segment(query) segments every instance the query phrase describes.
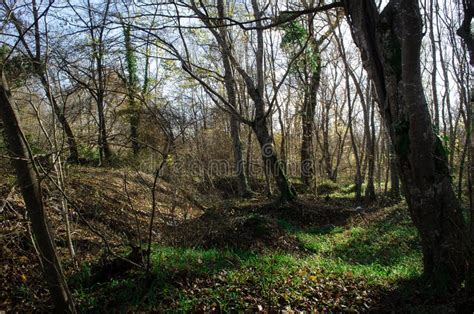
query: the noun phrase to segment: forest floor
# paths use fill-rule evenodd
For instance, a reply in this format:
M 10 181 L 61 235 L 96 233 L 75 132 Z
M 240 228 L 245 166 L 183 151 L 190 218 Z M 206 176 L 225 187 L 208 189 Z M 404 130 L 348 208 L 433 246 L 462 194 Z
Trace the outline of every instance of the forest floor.
M 64 224 L 58 206 L 61 195 L 46 189 L 47 208 L 70 287 L 81 312 L 124 311 L 257 311 L 266 312 L 310 310 L 354 312 L 454 312 L 458 307 L 459 297 L 427 294 L 421 275 L 421 249 L 416 231 L 409 219 L 405 204 L 383 197 L 370 204 L 356 204 L 352 198 L 339 194 L 330 195 L 329 200 L 301 194 L 299 200 L 290 204 L 278 204 L 260 196 L 245 200 L 234 198 L 216 201 L 206 207 L 184 190 L 178 190 L 163 182 L 158 187 L 158 213 L 152 234 L 151 270 L 149 274 L 117 257 L 126 257 L 141 264 L 141 255 L 133 249 L 146 239 L 151 208 L 150 185 L 153 179 L 140 173 L 79 167 L 70 169 L 66 186 L 73 219 L 72 224 L 76 258 L 72 260 L 66 245 Z M 50 304 L 26 222 L 21 197 L 13 187 L 13 177 L 5 176 L 0 183 L 1 202 L 0 225 L 1 239 L 0 310 L 19 312 L 50 310 Z

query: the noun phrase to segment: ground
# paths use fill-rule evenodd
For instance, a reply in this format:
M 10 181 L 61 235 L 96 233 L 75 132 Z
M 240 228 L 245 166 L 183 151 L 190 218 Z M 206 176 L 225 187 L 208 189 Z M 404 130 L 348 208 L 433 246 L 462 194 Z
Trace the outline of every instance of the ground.
M 178 189 L 170 183 L 162 182 L 158 185 L 157 204 L 158 214 L 152 229 L 151 273 L 123 261 L 122 256 L 141 264 L 143 250 L 136 249 L 145 243 L 150 218 L 152 177 L 125 169 L 108 170 L 82 167 L 68 169 L 67 194 L 73 215 L 73 239 L 77 254 L 73 262 L 66 247 L 64 224 L 57 205 L 61 195 L 51 189 L 46 189 L 48 212 L 71 289 L 81 312 L 118 311 L 260 311 L 264 312 L 309 310 L 355 312 L 376 311 L 453 312 L 460 307 L 459 297 L 451 296 L 428 295 L 422 287 L 420 245 L 416 231 L 411 223 L 404 203 L 381 197 L 372 204 L 356 204 L 348 194 L 334 193 L 322 198 L 302 194 L 296 202 L 282 205 L 258 195 L 246 200 L 229 197 L 204 204 L 205 195 Z M 1 181 L 2 210 L 0 214 L 2 271 L 0 277 L 0 310 L 15 311 L 48 311 L 50 305 L 25 218 L 21 197 L 13 186 L 13 177 L 6 176 Z

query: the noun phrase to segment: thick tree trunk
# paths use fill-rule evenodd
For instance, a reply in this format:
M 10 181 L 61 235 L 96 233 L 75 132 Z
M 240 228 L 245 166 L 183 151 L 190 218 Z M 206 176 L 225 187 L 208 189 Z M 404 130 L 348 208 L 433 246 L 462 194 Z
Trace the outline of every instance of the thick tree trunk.
M 389 147 L 390 169 L 390 183 L 391 181 L 390 190 L 390 195 L 395 198 L 400 198 L 400 183 L 398 167 L 397 159 L 395 153 L 392 143 L 389 143 Z
M 234 160 L 235 164 L 235 169 L 238 180 L 238 184 L 239 192 L 240 196 L 245 197 L 251 195 L 251 190 L 249 186 L 247 177 L 244 166 L 244 160 L 242 150 L 242 144 L 240 136 L 240 122 L 235 116 L 231 115 L 230 118 L 230 122 L 231 134 L 233 145 Z
M 253 126 L 254 131 L 261 147 L 262 157 L 264 163 L 265 169 L 268 169 L 275 179 L 280 193 L 280 199 L 282 202 L 291 201 L 296 198 L 296 192 L 290 183 L 285 173 L 282 161 L 278 159 L 271 135 L 270 134 L 265 120 L 257 120 Z
M 307 15 L 307 23 L 308 33 L 310 37 L 309 42 L 310 52 L 313 54 L 309 56 L 309 62 L 305 59 L 305 70 L 307 74 L 307 86 L 305 91 L 302 114 L 302 128 L 301 159 L 301 178 L 303 183 L 309 187 L 314 175 L 313 146 L 314 120 L 315 110 L 317 103 L 317 94 L 320 86 L 321 76 L 321 66 L 320 47 L 321 41 L 316 40 L 314 32 L 313 20 L 311 15 Z
M 468 149 L 469 153 L 468 162 L 469 167 L 468 176 L 468 188 L 470 208 L 469 219 L 469 234 L 471 247 L 467 281 L 466 286 L 468 293 L 472 296 L 474 292 L 474 224 L 474 190 L 473 186 L 474 182 L 474 137 L 473 133 L 474 127 L 474 89 L 471 88 L 470 93 L 470 100 L 467 111 L 468 118 L 469 132 L 467 132 L 468 140 Z
M 255 53 L 256 59 L 256 84 L 250 82 L 251 78 L 247 75 L 243 79 L 247 81 L 248 92 L 255 105 L 255 119 L 252 127 L 260 144 L 263 160 L 265 165 L 265 169 L 270 170 L 276 181 L 280 194 L 280 200 L 284 202 L 296 199 L 296 192 L 286 176 L 282 162 L 278 157 L 273 142 L 273 138 L 267 126 L 268 115 L 265 109 L 264 93 L 265 89 L 264 62 L 264 39 L 261 19 L 262 13 L 259 8 L 257 0 L 251 0 L 254 15 L 258 29 L 256 30 L 257 40 L 257 48 Z
M 45 280 L 48 286 L 55 309 L 58 313 L 75 313 L 75 307 L 64 276 L 60 261 L 55 250 L 53 238 L 47 221 L 42 198 L 42 191 L 36 173 L 33 168 L 21 131 L 19 123 L 13 110 L 14 105 L 12 103 L 9 96 L 9 91 L 5 80 L 2 74 L 0 86 L 0 117 L 3 122 L 4 135 L 16 174 L 19 186 L 26 205 L 28 216 L 30 220 L 34 236 L 37 243 L 43 268 Z
M 471 66 L 474 66 L 474 34 L 471 27 L 472 21 L 474 17 L 474 0 L 462 0 L 462 5 L 464 13 L 464 18 L 461 26 L 458 30 L 457 33 L 463 40 L 467 47 L 469 53 Z
M 301 179 L 304 184 L 309 187 L 314 176 L 313 147 L 314 122 L 314 118 L 316 103 L 316 94 L 319 87 L 319 79 L 320 77 L 319 72 L 313 74 L 307 95 L 305 97 L 303 105 L 302 122 L 302 136 L 301 153 L 300 157 L 301 161 Z
M 469 147 L 469 153 L 468 164 L 469 170 L 468 174 L 470 209 L 470 223 L 469 227 L 470 231 L 470 263 L 468 273 L 468 278 L 466 286 L 468 293 L 473 294 L 474 290 L 474 191 L 473 187 L 474 179 L 474 134 L 473 136 L 474 128 L 474 88 L 469 90 L 470 94 L 470 99 L 467 105 L 468 132 L 467 132 Z M 472 20 L 474 17 L 474 0 L 463 0 L 462 3 L 464 14 L 463 22 L 457 33 L 463 40 L 469 52 L 471 69 L 474 66 L 474 34 L 472 30 Z
M 229 53 L 230 49 L 229 36 L 228 36 L 226 27 L 220 27 L 218 31 L 213 33 L 220 47 L 224 69 L 224 83 L 226 91 L 228 103 L 236 111 L 238 111 L 236 88 L 234 76 Z M 238 187 L 240 196 L 245 197 L 251 195 L 251 190 L 249 186 L 247 176 L 244 170 L 244 162 L 242 150 L 242 144 L 240 136 L 240 122 L 238 118 L 235 114 L 230 114 L 230 125 L 234 156 L 235 170 L 238 180 Z M 225 4 L 223 0 L 217 1 L 218 16 L 223 19 L 219 23 L 223 26 L 225 26 Z
M 457 289 L 465 278 L 467 262 L 467 247 L 466 228 L 458 201 L 455 196 L 451 183 L 445 149 L 439 139 L 435 136 L 422 86 L 420 64 L 420 51 L 422 36 L 422 23 L 418 1 L 414 0 L 391 0 L 380 16 L 373 0 L 346 1 L 345 4 L 352 28 L 354 40 L 361 50 L 364 64 L 376 86 L 379 106 L 394 146 L 397 156 L 401 180 L 411 217 L 420 234 L 423 250 L 424 273 L 431 282 L 442 287 Z

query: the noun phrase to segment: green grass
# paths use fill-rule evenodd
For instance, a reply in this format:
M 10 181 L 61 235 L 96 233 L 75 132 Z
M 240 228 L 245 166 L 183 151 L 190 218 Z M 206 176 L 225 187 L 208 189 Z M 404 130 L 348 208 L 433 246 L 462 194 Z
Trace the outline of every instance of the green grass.
M 76 275 L 75 292 L 83 311 L 106 309 L 111 307 L 123 310 L 136 310 L 165 309 L 180 311 L 202 310 L 207 311 L 214 309 L 225 311 L 265 308 L 290 306 L 294 309 L 302 306 L 341 310 L 360 309 L 362 304 L 358 297 L 363 289 L 383 289 L 396 286 L 397 282 L 410 280 L 421 275 L 421 255 L 416 231 L 409 221 L 405 211 L 394 208 L 387 211 L 386 215 L 370 223 L 354 226 L 299 229 L 284 221 L 279 222 L 290 232 L 294 234 L 309 253 L 303 254 L 275 251 L 261 255 L 256 253 L 228 250 L 180 248 L 155 246 L 152 257 L 153 267 L 153 281 L 145 281 L 139 272 L 130 273 L 120 279 L 114 279 L 109 282 L 86 285 L 87 269 L 80 275 Z M 348 304 L 341 309 L 341 303 Z
M 343 275 L 348 272 L 361 277 L 373 284 L 389 286 L 399 280 L 415 278 L 421 274 L 421 251 L 416 230 L 406 218 L 402 220 L 398 217 L 387 217 L 387 220 L 379 221 L 374 224 L 343 229 L 341 227 L 317 229 L 298 233 L 298 237 L 305 247 L 315 254 L 309 258 L 314 260 L 313 264 L 318 265 L 322 268 Z

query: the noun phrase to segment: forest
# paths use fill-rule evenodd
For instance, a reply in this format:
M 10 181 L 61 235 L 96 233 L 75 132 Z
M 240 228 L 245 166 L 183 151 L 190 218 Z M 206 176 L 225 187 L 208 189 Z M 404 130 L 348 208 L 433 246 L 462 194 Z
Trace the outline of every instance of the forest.
M 358 313 L 365 312 L 414 313 L 474 313 L 474 141 L 474 84 L 471 80 L 474 67 L 474 0 L 1 0 L 0 13 L 0 313 L 45 312 L 68 313 L 133 312 L 160 312 Z

